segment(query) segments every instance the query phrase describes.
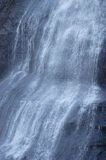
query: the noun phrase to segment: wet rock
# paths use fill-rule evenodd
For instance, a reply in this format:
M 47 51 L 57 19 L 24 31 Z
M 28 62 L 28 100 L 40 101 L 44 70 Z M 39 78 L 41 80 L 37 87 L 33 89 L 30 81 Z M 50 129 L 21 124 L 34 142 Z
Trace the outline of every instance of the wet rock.
M 102 45 L 102 49 L 100 55 L 99 54 L 98 68 L 98 75 L 97 79 L 98 83 L 101 87 L 106 87 L 106 39 L 105 39 Z
M 64 128 L 66 135 L 71 135 L 71 133 L 75 131 L 76 127 L 76 123 L 72 122 L 65 124 Z
M 18 0 L 3 0 L 1 1 L 0 2 L 0 79 L 4 77 L 7 73 L 11 67 L 12 57 L 12 51 L 14 44 L 14 40 L 16 33 L 16 29 L 19 22 L 20 18 L 22 15 L 26 6 L 29 4 L 24 2 L 28 1 L 26 0 L 22 0 L 24 1 Z
M 105 101 L 103 102 L 98 104 L 95 111 L 95 126 L 93 130 L 92 134 L 88 148 L 88 151 L 85 157 L 86 160 L 104 160 L 106 157 L 106 151 L 105 153 L 106 149 L 106 125 L 105 127 L 106 121 L 106 116 L 104 116 L 106 113 L 106 103 Z

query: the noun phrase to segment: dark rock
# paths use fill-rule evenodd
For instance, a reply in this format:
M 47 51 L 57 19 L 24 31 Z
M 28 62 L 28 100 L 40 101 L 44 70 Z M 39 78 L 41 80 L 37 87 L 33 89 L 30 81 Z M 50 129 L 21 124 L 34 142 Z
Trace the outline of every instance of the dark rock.
M 76 123 L 72 122 L 65 124 L 64 128 L 66 135 L 71 135 L 71 133 L 75 131 L 76 125 Z
M 102 87 L 106 87 L 106 39 L 105 39 L 102 45 L 102 49 L 99 56 L 98 67 L 98 75 L 97 80 L 98 84 Z
M 1 1 L 0 2 L 0 79 L 2 78 L 7 74 L 11 67 L 12 61 L 12 51 L 14 44 L 14 40 L 16 33 L 16 29 L 18 24 L 21 17 L 24 12 L 25 9 L 28 4 L 28 0 L 22 0 L 24 1 L 18 0 L 3 0 Z
M 26 156 L 25 156 L 20 160 L 28 160 Z

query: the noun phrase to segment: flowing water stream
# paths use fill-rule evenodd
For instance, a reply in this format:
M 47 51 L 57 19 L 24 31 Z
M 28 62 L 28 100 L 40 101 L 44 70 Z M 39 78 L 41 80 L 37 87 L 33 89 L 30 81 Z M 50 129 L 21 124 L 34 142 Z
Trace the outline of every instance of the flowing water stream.
M 101 29 L 102 26 L 100 21 L 101 11 L 99 3 L 99 0 L 32 0 L 29 4 L 26 10 L 22 16 L 17 27 L 12 55 L 12 69 L 8 75 L 0 84 L 0 156 L 0 160 L 85 160 L 84 158 L 92 131 L 94 122 L 94 116 L 93 109 L 99 100 L 99 88 L 96 83 L 97 67 L 98 59 L 103 39 L 103 35 Z M 83 122 L 85 126 L 81 126 Z

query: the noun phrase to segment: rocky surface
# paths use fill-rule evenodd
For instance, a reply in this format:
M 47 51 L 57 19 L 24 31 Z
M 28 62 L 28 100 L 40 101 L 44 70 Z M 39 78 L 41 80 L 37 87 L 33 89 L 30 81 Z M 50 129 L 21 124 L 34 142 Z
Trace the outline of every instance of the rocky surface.
M 101 25 L 101 28 L 103 32 L 103 36 L 104 40 L 102 44 L 102 47 L 100 48 L 102 48 L 99 56 L 98 67 L 98 75 L 97 79 L 98 83 L 102 88 L 106 87 L 106 27 L 103 27 Z M 101 1 L 101 7 L 100 5 L 101 9 L 101 13 L 102 11 L 101 16 L 101 21 L 103 25 L 104 26 L 106 26 L 106 1 L 104 0 Z
M 106 158 L 106 101 L 103 102 L 98 104 L 96 108 L 95 109 L 95 120 L 94 129 L 91 137 L 90 142 L 88 146 L 88 151 L 86 156 L 85 157 L 86 160 L 105 160 Z
M 0 78 L 3 78 L 6 73 L 7 73 L 11 66 L 12 56 L 12 50 L 14 43 L 14 38 L 16 33 L 16 29 L 19 21 L 24 11 L 24 10 L 28 3 L 27 0 L 2 0 L 0 3 Z
M 101 52 L 99 57 L 98 68 L 98 84 L 102 87 L 106 87 L 106 38 L 103 43 Z

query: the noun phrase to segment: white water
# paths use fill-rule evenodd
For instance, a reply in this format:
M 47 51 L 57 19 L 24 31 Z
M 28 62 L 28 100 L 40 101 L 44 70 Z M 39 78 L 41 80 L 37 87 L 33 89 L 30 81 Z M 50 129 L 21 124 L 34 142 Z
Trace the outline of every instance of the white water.
M 96 78 L 98 57 L 101 49 L 102 37 L 102 32 L 100 31 L 101 25 L 99 20 L 101 12 L 99 5 L 99 0 L 67 0 L 69 1 L 61 0 L 52 2 L 51 0 L 45 0 L 42 2 L 33 0 L 20 20 L 16 31 L 16 35 L 13 53 L 13 68 L 10 75 L 0 83 L 0 120 L 2 124 L 0 128 L 1 134 L 0 138 L 1 140 L 0 152 L 1 160 L 13 159 L 14 160 L 20 160 L 26 155 L 28 156 L 27 160 L 52 160 L 60 133 L 61 133 L 64 125 L 73 108 L 79 106 L 79 109 L 77 113 L 81 118 L 87 108 L 98 101 L 99 89 L 96 84 Z M 77 121 L 78 125 L 80 122 L 80 117 Z M 80 159 L 77 155 L 75 160 Z M 86 144 L 82 147 L 86 148 Z

